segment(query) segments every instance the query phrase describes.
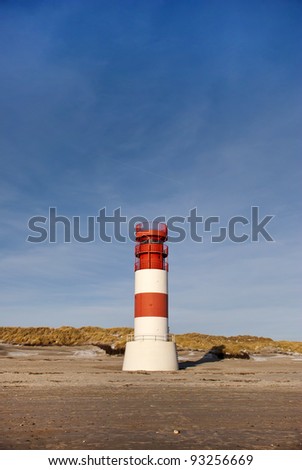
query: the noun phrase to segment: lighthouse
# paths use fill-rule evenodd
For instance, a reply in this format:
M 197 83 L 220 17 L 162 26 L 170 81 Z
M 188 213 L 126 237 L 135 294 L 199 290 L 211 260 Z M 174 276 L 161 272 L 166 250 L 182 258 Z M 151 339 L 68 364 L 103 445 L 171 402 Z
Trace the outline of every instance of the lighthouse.
M 123 366 L 123 370 L 128 371 L 142 370 L 149 371 L 168 371 L 178 370 L 178 366 L 176 346 L 173 337 L 169 334 L 168 317 L 168 248 L 165 243 L 168 237 L 167 225 L 162 223 L 146 222 L 135 225 L 136 244 L 135 249 L 135 284 L 134 333 L 127 341 Z

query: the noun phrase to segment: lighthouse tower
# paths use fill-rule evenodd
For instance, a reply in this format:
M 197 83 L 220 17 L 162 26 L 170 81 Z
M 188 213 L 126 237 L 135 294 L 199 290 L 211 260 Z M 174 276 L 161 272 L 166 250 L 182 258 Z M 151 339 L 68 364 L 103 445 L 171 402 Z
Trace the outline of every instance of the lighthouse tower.
M 136 225 L 135 268 L 135 315 L 134 334 L 127 343 L 124 357 L 123 370 L 130 371 L 140 370 L 159 371 L 178 370 L 176 346 L 172 338 L 169 334 L 168 319 L 168 265 L 167 260 L 168 248 L 164 243 L 167 239 L 167 226 L 162 223 L 150 223 L 140 223 Z

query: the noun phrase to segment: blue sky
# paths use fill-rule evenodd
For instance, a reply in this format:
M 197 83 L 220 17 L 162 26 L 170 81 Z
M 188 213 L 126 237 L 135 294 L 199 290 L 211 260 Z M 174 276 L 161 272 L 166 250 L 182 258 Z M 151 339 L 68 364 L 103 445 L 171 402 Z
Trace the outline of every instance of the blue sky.
M 160 215 L 187 217 L 194 206 L 201 217 L 219 216 L 223 227 L 232 216 L 241 215 L 250 220 L 251 206 L 259 206 L 260 218 L 270 214 L 275 216 L 266 227 L 275 242 L 268 242 L 261 235 L 258 241 L 211 243 L 209 234 L 202 233 L 202 224 L 197 228 L 204 237 L 203 243 L 193 242 L 188 235 L 182 243 L 170 243 L 169 303 L 171 331 L 230 335 L 247 334 L 302 341 L 301 290 L 301 131 L 302 109 L 301 92 L 302 6 L 300 1 L 167 1 L 163 0 L 129 1 L 15 1 L 0 2 L 0 199 L 1 203 L 0 264 L 0 324 L 5 325 L 36 326 L 93 325 L 105 327 L 133 325 L 133 241 L 105 243 L 98 238 L 93 243 L 64 243 L 62 230 L 58 228 L 57 242 L 29 243 L 27 221 L 34 215 L 48 216 L 49 207 L 56 207 L 58 215 L 80 216 L 83 235 L 87 216 L 96 216 L 104 206 L 109 216 L 117 206 L 128 219 L 138 215 L 151 219 Z M 238 226 L 238 234 L 250 228 Z

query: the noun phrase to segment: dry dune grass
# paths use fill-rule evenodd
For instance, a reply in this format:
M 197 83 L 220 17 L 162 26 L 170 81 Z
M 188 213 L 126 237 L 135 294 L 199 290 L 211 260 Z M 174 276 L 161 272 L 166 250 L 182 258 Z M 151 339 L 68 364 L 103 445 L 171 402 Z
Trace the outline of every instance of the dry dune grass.
M 185 349 L 202 350 L 202 351 L 211 349 L 219 346 L 223 347 L 224 352 L 234 355 L 238 354 L 243 351 L 249 353 L 271 353 L 275 352 L 286 353 L 302 353 L 302 342 L 276 341 L 269 338 L 245 335 L 225 337 L 226 336 L 212 336 L 196 333 L 187 333 L 189 334 L 177 335 L 177 344 L 179 348 Z
M 0 341 L 7 343 L 31 346 L 45 346 L 53 345 L 64 346 L 94 344 L 102 343 L 112 345 L 118 347 L 124 345 L 128 334 L 134 331 L 130 328 L 104 328 L 85 326 L 87 327 L 76 328 L 67 326 L 63 326 L 59 328 L 41 327 L 0 327 Z
M 127 336 L 133 332 L 133 328 L 104 328 L 87 326 L 78 328 L 63 326 L 59 328 L 41 327 L 0 327 L 0 342 L 14 344 L 31 346 L 62 345 L 71 345 L 106 344 L 115 349 L 124 347 L 127 340 Z M 234 355 L 244 352 L 251 353 L 302 353 L 302 342 L 274 341 L 269 338 L 250 336 L 233 336 L 229 337 L 221 336 L 211 336 L 198 333 L 188 333 L 186 334 L 176 335 L 176 340 L 178 349 L 208 351 L 214 348 L 220 348 L 224 353 Z

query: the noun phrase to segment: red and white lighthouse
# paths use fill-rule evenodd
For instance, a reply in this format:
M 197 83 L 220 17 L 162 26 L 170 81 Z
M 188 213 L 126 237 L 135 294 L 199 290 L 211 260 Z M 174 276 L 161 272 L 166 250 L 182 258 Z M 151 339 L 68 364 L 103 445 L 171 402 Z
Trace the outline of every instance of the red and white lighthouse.
M 164 243 L 167 239 L 167 226 L 162 223 L 140 223 L 136 225 L 135 268 L 135 315 L 134 334 L 131 341 L 127 341 L 124 361 L 123 370 L 178 370 L 176 346 L 169 332 L 168 321 L 168 265 L 167 260 L 168 248 Z

